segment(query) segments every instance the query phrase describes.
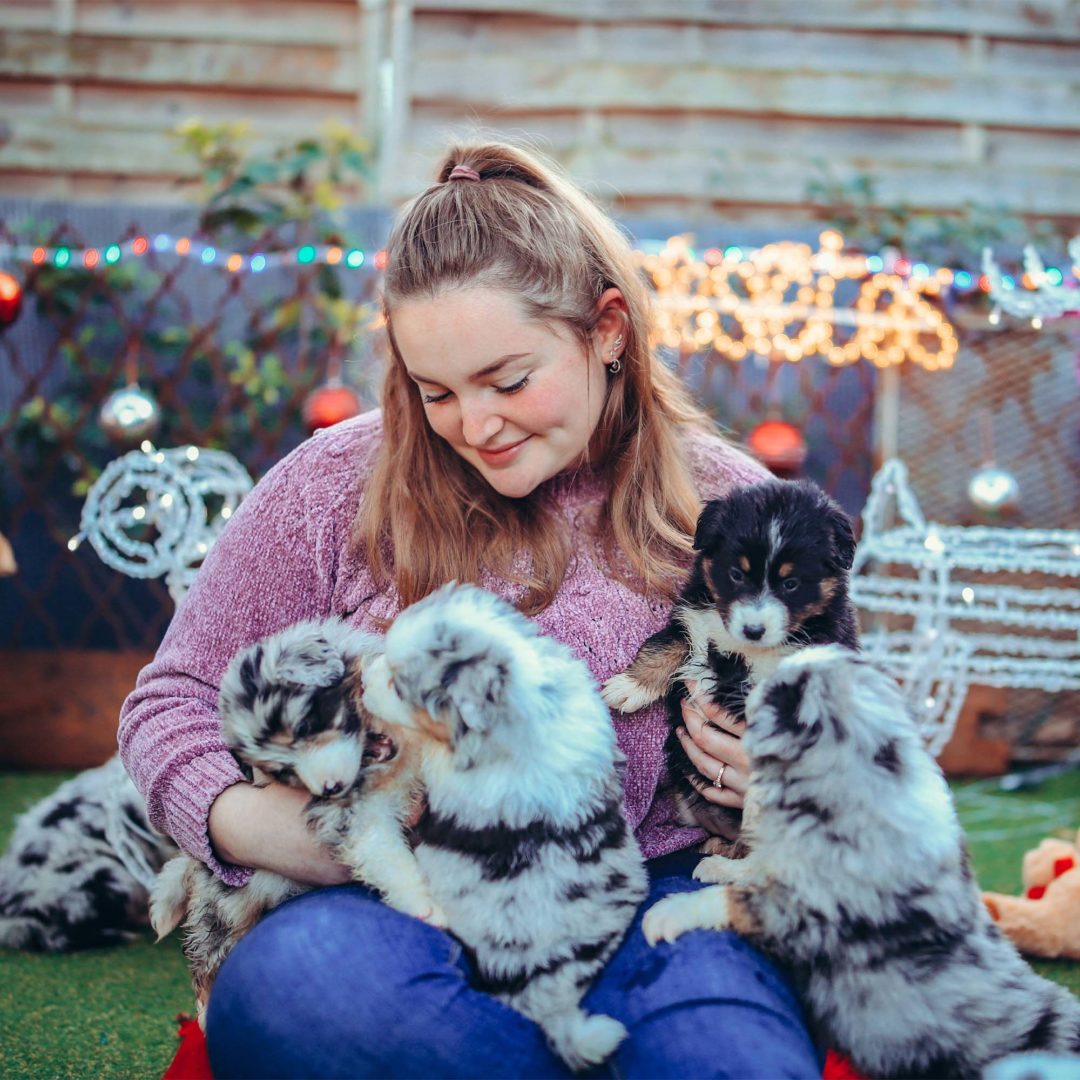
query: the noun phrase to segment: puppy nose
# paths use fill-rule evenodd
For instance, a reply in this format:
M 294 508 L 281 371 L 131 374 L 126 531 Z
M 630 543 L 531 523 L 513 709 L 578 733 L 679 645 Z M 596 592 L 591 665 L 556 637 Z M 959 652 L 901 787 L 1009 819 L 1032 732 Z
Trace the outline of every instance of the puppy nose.
M 332 797 L 338 794 L 343 790 L 344 786 L 343 782 L 337 780 L 331 781 L 324 784 L 322 793 L 323 797 Z
M 761 639 L 765 632 L 765 627 L 759 624 L 743 626 L 743 634 L 745 638 L 751 641 L 756 641 Z

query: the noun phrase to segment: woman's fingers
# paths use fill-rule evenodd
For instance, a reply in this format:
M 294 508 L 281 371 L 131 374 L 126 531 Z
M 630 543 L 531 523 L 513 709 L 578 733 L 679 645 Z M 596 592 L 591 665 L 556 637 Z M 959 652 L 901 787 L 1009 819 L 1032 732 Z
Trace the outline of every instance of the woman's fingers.
M 746 721 L 735 717 L 724 709 L 710 701 L 706 695 L 701 692 L 700 684 L 696 682 L 689 682 L 687 686 L 689 693 L 689 702 L 701 719 L 701 723 L 708 723 L 740 738 L 746 728 Z
M 694 744 L 710 758 L 737 768 L 745 775 L 749 772 L 749 759 L 739 737 L 717 727 L 691 702 L 683 701 L 683 718 L 685 726 Z M 703 769 L 704 774 L 708 775 L 708 769 Z
M 678 727 L 675 732 L 691 762 L 700 775 L 700 782 L 695 782 L 699 778 L 691 778 L 691 782 L 702 796 L 714 804 L 742 808 L 747 774 L 734 765 L 712 756 L 700 747 L 683 727 Z M 722 782 L 719 786 L 715 783 L 718 776 Z

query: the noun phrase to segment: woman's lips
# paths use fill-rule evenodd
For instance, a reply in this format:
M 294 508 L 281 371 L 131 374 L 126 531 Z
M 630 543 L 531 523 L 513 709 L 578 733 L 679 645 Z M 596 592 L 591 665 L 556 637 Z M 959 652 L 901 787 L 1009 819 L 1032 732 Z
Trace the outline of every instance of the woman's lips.
M 477 452 L 484 461 L 491 465 L 501 465 L 506 464 L 513 460 L 523 446 L 532 436 L 528 436 L 523 439 L 502 448 L 493 450 L 477 448 Z

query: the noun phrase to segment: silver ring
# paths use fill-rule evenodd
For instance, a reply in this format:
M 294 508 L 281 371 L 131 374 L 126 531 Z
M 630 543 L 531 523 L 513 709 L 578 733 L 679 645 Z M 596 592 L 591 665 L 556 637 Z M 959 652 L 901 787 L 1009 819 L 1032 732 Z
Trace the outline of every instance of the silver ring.
M 713 783 L 713 785 L 719 790 L 723 790 L 722 777 L 727 765 L 722 763 Z

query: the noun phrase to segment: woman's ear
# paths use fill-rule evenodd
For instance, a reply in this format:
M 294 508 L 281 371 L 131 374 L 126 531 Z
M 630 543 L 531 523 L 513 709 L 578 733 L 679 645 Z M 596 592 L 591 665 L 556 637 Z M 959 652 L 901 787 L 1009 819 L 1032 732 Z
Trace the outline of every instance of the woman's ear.
M 620 290 L 613 286 L 604 291 L 598 299 L 595 306 L 596 320 L 594 331 L 594 340 L 598 353 L 605 363 L 611 362 L 612 355 L 621 356 L 628 342 L 628 333 L 629 321 L 626 302 Z M 621 337 L 621 345 L 615 344 Z

